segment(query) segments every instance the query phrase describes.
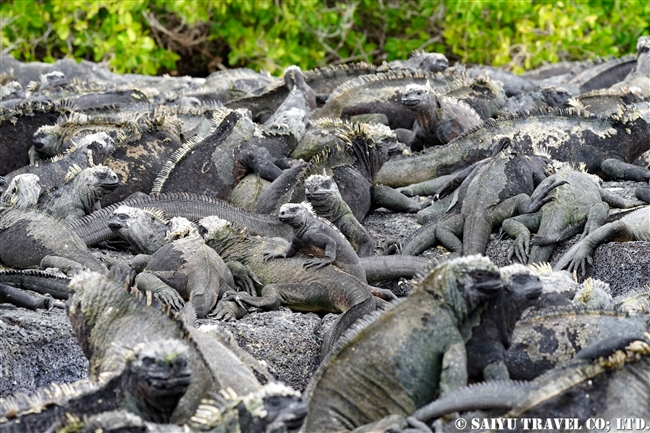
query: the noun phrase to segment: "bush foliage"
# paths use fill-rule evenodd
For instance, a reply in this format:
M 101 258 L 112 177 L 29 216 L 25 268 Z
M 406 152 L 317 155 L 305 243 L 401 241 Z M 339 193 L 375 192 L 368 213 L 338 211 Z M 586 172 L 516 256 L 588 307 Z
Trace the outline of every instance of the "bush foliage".
M 583 59 L 634 52 L 637 36 L 650 33 L 650 2 L 587 0 L 545 1 L 523 0 L 518 1 L 454 0 L 437 1 L 404 0 L 106 0 L 101 2 L 76 0 L 11 0 L 0 4 L 0 50 L 22 60 L 51 62 L 62 57 L 107 62 L 114 71 L 148 74 L 170 73 L 203 75 L 218 69 L 245 66 L 278 74 L 288 65 L 296 64 L 305 69 L 353 61 L 380 62 L 406 58 L 413 49 L 445 53 L 450 60 L 499 66 L 518 72 L 551 62 Z

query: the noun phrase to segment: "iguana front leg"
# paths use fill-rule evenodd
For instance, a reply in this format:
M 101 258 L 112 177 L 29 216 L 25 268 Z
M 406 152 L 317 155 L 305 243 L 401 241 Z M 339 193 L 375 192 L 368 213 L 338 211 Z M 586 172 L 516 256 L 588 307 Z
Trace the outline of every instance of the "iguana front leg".
M 547 196 L 552 190 L 560 186 L 569 183 L 564 180 L 556 180 L 550 184 L 544 185 L 540 184 L 540 187 L 536 188 L 530 198 L 521 202 L 518 207 L 519 214 L 533 213 L 538 211 L 542 206 L 550 201 L 554 200 L 554 196 Z
M 322 258 L 315 257 L 305 261 L 304 267 L 308 269 L 310 268 L 319 269 L 324 267 L 332 263 L 336 260 L 336 251 L 337 245 L 335 240 L 328 236 L 322 233 L 311 232 L 308 239 L 302 239 L 307 244 L 318 247 L 324 250 L 324 254 Z
M 263 285 L 259 280 L 256 274 L 237 261 L 230 261 L 226 263 L 235 281 L 236 285 L 252 296 L 257 295 L 256 285 L 261 288 Z
M 521 264 L 526 264 L 530 253 L 530 231 L 538 229 L 541 221 L 542 213 L 537 211 L 536 213 L 516 216 L 507 219 L 502 223 L 502 227 L 507 234 L 515 240 L 509 249 L 508 256 L 508 260 L 512 261 L 514 255 Z
M 607 218 L 609 210 L 609 207 L 607 203 L 601 202 L 591 206 L 588 212 L 584 230 L 580 238 L 580 240 L 584 239 L 585 237 L 604 224 Z
M 267 262 L 269 260 L 279 258 L 284 258 L 291 257 L 296 254 L 299 248 L 296 244 L 297 239 L 295 237 L 289 246 L 282 252 L 273 251 L 269 252 L 263 254 L 263 262 Z
M 442 361 L 442 370 L 440 378 L 440 395 L 443 396 L 448 393 L 467 385 L 467 360 L 465 346 L 462 340 L 450 346 L 448 350 L 444 353 Z
M 621 242 L 634 240 L 634 235 L 623 221 L 617 221 L 598 228 L 575 245 L 560 258 L 554 269 L 559 270 L 566 268 L 571 272 L 579 270 L 584 277 L 586 270 L 586 263 L 593 264 L 593 254 L 595 250 L 600 244 L 611 241 L 617 241 Z
M 143 291 L 149 291 L 155 294 L 165 303 L 177 310 L 181 310 L 185 304 L 185 302 L 176 290 L 166 284 L 153 274 L 145 271 L 136 276 L 135 283 L 139 290 Z
M 0 303 L 9 303 L 19 307 L 22 307 L 34 310 L 41 308 L 50 311 L 55 305 L 54 301 L 51 295 L 47 294 L 41 297 L 37 297 L 30 295 L 22 290 L 14 287 L 3 284 L 0 284 Z

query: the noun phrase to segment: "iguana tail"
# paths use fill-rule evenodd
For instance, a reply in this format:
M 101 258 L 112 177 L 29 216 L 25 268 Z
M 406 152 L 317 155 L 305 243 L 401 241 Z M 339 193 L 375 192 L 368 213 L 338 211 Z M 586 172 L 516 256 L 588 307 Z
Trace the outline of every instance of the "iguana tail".
M 539 236 L 534 237 L 530 242 L 532 246 L 545 246 L 558 243 L 570 238 L 571 237 L 584 231 L 585 221 L 569 225 L 556 233 L 555 234 L 543 237 Z
M 370 296 L 363 301 L 354 305 L 342 314 L 337 319 L 332 325 L 329 331 L 324 335 L 321 350 L 321 360 L 331 350 L 335 342 L 340 338 L 343 333 L 353 325 L 356 320 L 371 312 L 375 311 L 376 307 L 375 301 L 373 296 Z
M 417 410 L 412 416 L 418 420 L 426 422 L 442 416 L 449 413 L 469 410 L 502 408 L 507 410 L 517 406 L 529 393 L 534 388 L 530 383 L 510 380 L 501 380 L 497 381 L 484 382 L 466 387 L 450 393 Z

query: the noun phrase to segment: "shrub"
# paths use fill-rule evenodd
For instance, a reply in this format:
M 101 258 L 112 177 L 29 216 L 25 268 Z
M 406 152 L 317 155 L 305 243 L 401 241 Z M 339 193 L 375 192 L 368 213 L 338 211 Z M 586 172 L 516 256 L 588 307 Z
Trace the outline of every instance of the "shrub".
M 0 5 L 0 50 L 22 60 L 51 62 L 62 57 L 107 62 L 114 71 L 153 74 L 166 72 L 197 75 L 204 75 L 217 69 L 245 66 L 278 74 L 287 65 L 296 64 L 305 69 L 353 61 L 380 62 L 405 58 L 415 49 L 445 53 L 450 59 L 469 63 L 490 64 L 518 72 L 561 60 L 576 60 L 612 55 L 618 56 L 634 51 L 637 37 L 650 32 L 650 2 L 589 0 L 556 2 L 525 0 L 520 1 L 450 0 L 438 2 L 419 0 L 151 0 L 89 2 L 78 0 L 13 0 Z

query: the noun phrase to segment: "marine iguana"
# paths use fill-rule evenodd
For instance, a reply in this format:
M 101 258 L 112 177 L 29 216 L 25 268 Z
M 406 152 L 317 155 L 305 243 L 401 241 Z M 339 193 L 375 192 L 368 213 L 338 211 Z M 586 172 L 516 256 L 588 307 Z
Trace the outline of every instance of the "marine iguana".
M 160 248 L 148 257 L 138 256 L 140 264 L 146 260 L 146 268 L 136 276 L 135 283 L 139 290 L 152 292 L 175 310 L 179 310 L 190 324 L 196 318 L 205 318 L 217 303 L 219 297 L 228 291 L 235 290 L 235 282 L 229 269 L 221 258 L 212 249 L 207 246 L 194 227 L 184 218 L 177 217 L 170 220 L 166 238 L 168 243 Z
M 192 379 L 187 390 L 169 418 L 169 422 L 179 424 L 186 422 L 195 414 L 203 399 L 222 390 L 232 395 L 245 396 L 260 390 L 263 383 L 270 383 L 270 375 L 265 367 L 241 349 L 226 335 L 204 333 L 187 326 L 183 321 L 169 316 L 151 296 L 138 292 L 134 295 L 128 291 L 128 276 L 124 274 L 104 276 L 89 272 L 78 275 L 71 283 L 72 296 L 69 307 L 70 320 L 84 353 L 90 361 L 90 378 L 95 380 L 125 369 L 128 353 L 141 345 L 158 340 L 179 339 L 187 348 L 187 368 L 191 371 Z M 275 395 L 295 400 L 295 394 L 288 395 L 283 386 Z
M 318 103 L 324 102 L 333 90 L 340 85 L 349 80 L 362 75 L 374 74 L 377 68 L 367 63 L 354 63 L 347 65 L 331 66 L 304 71 L 304 83 L 314 91 Z M 278 79 L 254 95 L 248 96 L 225 103 L 226 107 L 233 109 L 245 108 L 250 110 L 254 120 L 261 123 L 272 113 L 276 111 L 291 90 L 284 79 Z
M 310 206 L 305 203 L 298 204 L 287 203 L 281 206 L 278 216 L 279 220 L 293 228 L 294 235 L 289 246 L 282 252 L 275 251 L 264 254 L 263 260 L 292 257 L 299 251 L 313 256 L 313 258 L 305 260 L 304 267 L 318 269 L 331 264 L 366 282 L 365 270 L 359 265 L 359 258 L 348 240 L 333 226 L 328 222 L 316 216 Z
M 393 150 L 398 147 L 395 135 L 387 126 L 376 124 L 344 123 L 334 133 L 343 141 L 343 145 L 333 144 L 311 158 L 308 165 L 300 166 L 287 170 L 270 185 L 260 199 L 256 211 L 262 213 L 276 213 L 281 205 L 288 202 L 296 203 L 304 200 L 304 180 L 312 174 L 329 174 L 336 182 L 343 198 L 350 208 L 357 220 L 362 221 L 372 208 L 382 207 L 399 212 L 416 212 L 423 207 L 422 203 L 408 198 L 389 187 L 384 186 L 374 181 L 374 176 Z
M 506 137 L 499 140 L 498 147 L 502 149 L 496 155 L 459 172 L 456 179 L 450 179 L 449 186 L 460 184 L 457 202 L 451 215 L 440 221 L 433 221 L 425 225 L 402 246 L 401 254 L 414 255 L 439 242 L 454 255 L 484 254 L 492 230 L 497 227 L 507 218 L 516 214 L 535 212 L 553 198 L 546 195 L 565 181 L 556 180 L 535 191 L 534 184 L 540 184 L 545 177 L 545 162 L 538 158 L 526 156 L 519 147 L 511 147 L 510 139 Z M 440 193 L 446 192 L 446 187 Z
M 292 257 L 270 263 L 264 258 L 268 253 L 282 254 L 287 248 L 286 242 L 275 239 L 250 236 L 240 232 L 227 222 L 216 217 L 206 217 L 199 222 L 199 230 L 208 245 L 212 248 L 226 261 L 236 261 L 241 263 L 256 275 L 262 288 L 259 297 L 237 293 L 225 295 L 218 304 L 215 311 L 216 318 L 230 320 L 241 317 L 245 312 L 237 311 L 237 303 L 268 309 L 276 309 L 281 305 L 300 311 L 309 311 L 342 313 L 323 342 L 323 353 L 327 352 L 335 340 L 359 318 L 376 309 L 376 302 L 371 294 L 371 288 L 361 280 L 331 265 L 319 268 L 305 268 L 303 256 Z
M 412 84 L 407 86 L 401 99 L 402 104 L 414 114 L 415 120 L 412 130 L 397 129 L 396 133 L 400 141 L 410 146 L 412 150 L 421 150 L 427 147 L 437 146 L 447 143 L 458 136 L 464 131 L 471 129 L 479 125 L 482 120 L 476 111 L 464 103 L 453 98 L 445 96 L 437 96 L 429 85 Z
M 73 169 L 70 173 L 71 179 L 64 185 L 54 191 L 40 196 L 37 208 L 46 211 L 63 220 L 74 220 L 89 214 L 100 208 L 100 201 L 102 197 L 115 189 L 119 184 L 119 179 L 116 173 L 108 167 L 101 165 L 97 165 L 82 170 L 75 174 Z
M 637 39 L 636 52 L 636 67 L 621 82 L 613 84 L 609 89 L 616 90 L 620 90 L 629 89 L 636 93 L 646 101 L 650 98 L 650 36 L 642 36 Z
M 553 159 L 577 164 L 583 162 L 588 172 L 606 176 L 612 179 L 646 180 L 650 177 L 649 170 L 630 164 L 648 149 L 648 142 L 650 110 L 642 107 L 629 107 L 608 117 L 601 117 L 578 110 L 540 110 L 529 113 L 505 116 L 495 121 L 488 120 L 474 130 L 470 130 L 443 146 L 423 151 L 412 156 L 393 158 L 384 164 L 375 176 L 375 182 L 394 187 L 399 187 L 428 180 L 466 167 L 488 156 L 495 136 L 508 136 L 514 144 L 522 145 L 526 153 L 532 154 L 535 148 L 546 148 Z
M 527 308 L 535 304 L 542 292 L 542 284 L 538 276 L 530 269 L 522 265 L 511 265 L 499 269 L 503 283 L 503 289 L 493 298 L 472 313 L 472 317 L 480 317 L 478 324 L 474 325 L 471 318 L 467 322 L 463 332 L 470 332 L 471 337 L 466 343 L 468 378 L 474 381 L 508 379 L 509 375 L 505 362 L 506 352 L 511 345 L 512 335 L 516 323 Z
M 6 181 L 10 183 L 13 178 L 20 175 L 31 174 L 38 176 L 40 186 L 42 192 L 50 191 L 61 186 L 66 182 L 66 178 L 70 173 L 93 166 L 97 164 L 102 164 L 114 150 L 114 142 L 109 135 L 103 132 L 87 135 L 79 140 L 75 146 L 69 149 L 67 153 L 42 162 L 37 166 L 25 166 L 13 171 L 5 176 Z
M 168 217 L 181 216 L 197 222 L 201 218 L 214 215 L 246 227 L 251 234 L 288 239 L 292 236 L 291 228 L 282 223 L 274 216 L 261 215 L 244 211 L 218 199 L 203 195 L 188 193 L 167 193 L 129 199 L 104 208 L 88 216 L 69 223 L 72 230 L 80 236 L 87 245 L 93 245 L 117 236 L 108 226 L 109 219 L 115 210 L 122 205 L 131 207 L 160 209 Z
M 575 107 L 577 104 L 572 94 L 562 87 L 550 86 L 552 87 L 543 87 L 539 89 L 519 94 L 508 99 L 500 111 L 501 115 L 510 114 L 514 114 L 518 112 L 524 112 L 546 107 L 553 108 L 564 108 L 566 109 Z
M 572 246 L 559 260 L 554 267 L 554 269 L 562 269 L 566 268 L 570 271 L 580 271 L 583 276 L 585 274 L 587 263 L 593 264 L 593 254 L 596 248 L 601 244 L 607 242 L 650 241 L 650 207 L 646 206 L 626 215 L 616 221 L 604 225 L 598 228 Z
M 537 188 L 543 188 L 559 180 L 567 182 L 547 193 L 554 199 L 541 207 L 537 212 L 508 218 L 502 224 L 504 231 L 516 240 L 509 251 L 508 258 L 516 257 L 520 263 L 536 263 L 549 261 L 557 243 L 575 234 L 575 230 L 567 230 L 577 226 L 584 227 L 582 238 L 591 233 L 605 222 L 608 215 L 609 205 L 613 207 L 630 208 L 643 203 L 625 199 L 600 187 L 600 179 L 581 170 L 573 168 L 570 164 L 562 163 L 554 174 L 543 180 Z M 536 241 L 531 250 L 530 243 L 530 230 L 535 231 L 545 242 Z
M 645 396 L 650 389 L 649 375 L 650 371 L 650 338 L 647 333 L 627 338 L 614 338 L 597 343 L 583 351 L 568 365 L 557 368 L 530 382 L 510 381 L 498 381 L 472 385 L 449 394 L 416 411 L 410 419 L 428 423 L 433 419 L 450 412 L 471 411 L 462 419 L 487 428 L 490 424 L 488 417 L 515 418 L 519 420 L 508 424 L 513 431 L 542 431 L 548 429 L 567 431 L 586 425 L 589 418 L 596 417 L 614 426 L 616 419 L 628 415 L 646 420 L 650 414 Z M 554 423 L 559 418 L 572 419 L 572 426 L 562 422 Z M 454 427 L 447 425 L 450 431 L 457 431 Z M 456 426 L 465 424 L 456 420 Z M 533 420 L 540 421 L 536 426 Z M 509 422 L 503 419 L 504 424 Z
M 24 209 L 35 208 L 41 193 L 40 179 L 37 175 L 28 173 L 13 176 L 10 181 L 0 196 L 0 203 L 13 206 L 20 209 Z
M 367 229 L 357 220 L 347 204 L 343 201 L 335 181 L 330 176 L 312 175 L 305 180 L 305 196 L 311 205 L 315 213 L 320 217 L 326 219 L 336 226 L 341 232 L 350 242 L 359 257 L 369 257 L 374 255 L 374 243 Z
M 545 308 L 529 312 L 516 324 L 512 337 L 512 344 L 506 353 L 505 360 L 511 379 L 530 380 L 555 366 L 565 364 L 580 350 L 601 339 L 619 336 L 637 335 L 647 331 L 650 323 L 645 315 L 632 315 L 617 308 L 588 307 L 577 305 L 567 305 Z
M 60 116 L 71 113 L 71 108 L 67 104 L 41 100 L 26 100 L 14 104 L 10 107 L 5 107 L 0 103 L 0 148 L 6 150 L 0 163 L 0 175 L 5 175 L 30 163 L 29 150 L 32 145 L 34 134 L 41 126 L 54 124 Z
M 377 69 L 380 73 L 386 70 L 406 69 L 417 70 L 417 69 L 429 72 L 441 72 L 448 68 L 449 64 L 447 57 L 441 53 L 431 53 L 420 50 L 415 50 L 409 54 L 408 60 L 396 60 L 385 63 Z
M 95 258 L 88 249 L 83 241 L 61 220 L 38 211 L 20 209 L 0 203 L 0 257 L 0 261 L 8 266 L 18 268 L 58 267 L 72 271 L 82 266 L 97 272 L 105 272 L 106 268 L 101 261 Z
M 70 278 L 59 272 L 46 271 L 40 270 L 30 269 L 28 270 L 6 270 L 0 271 L 0 284 L 4 284 L 15 287 L 43 294 L 48 294 L 57 299 L 67 300 L 69 296 L 69 291 L 68 287 Z
M 466 360 L 464 341 L 459 330 L 471 312 L 499 293 L 502 283 L 498 269 L 486 258 L 471 256 L 449 261 L 437 266 L 419 281 L 411 295 L 388 310 L 375 313 L 341 338 L 317 371 L 304 394 L 309 402 L 309 410 L 301 431 L 350 431 L 377 421 L 392 414 L 406 416 L 431 401 L 438 394 L 444 395 L 464 385 L 467 379 Z

